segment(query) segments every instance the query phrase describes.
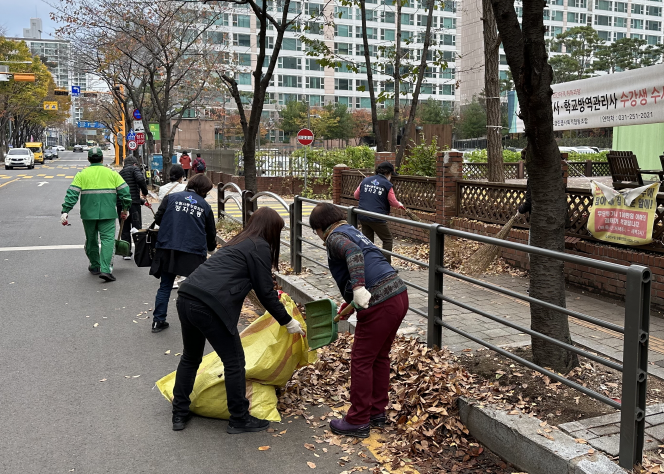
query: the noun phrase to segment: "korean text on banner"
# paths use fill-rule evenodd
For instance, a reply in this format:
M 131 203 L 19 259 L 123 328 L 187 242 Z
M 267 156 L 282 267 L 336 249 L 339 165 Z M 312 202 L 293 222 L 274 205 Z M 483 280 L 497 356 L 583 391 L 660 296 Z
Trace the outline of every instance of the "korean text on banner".
M 587 227 L 591 234 L 597 239 L 614 243 L 633 246 L 649 244 L 652 240 L 652 234 L 657 204 L 657 194 L 659 190 L 659 183 L 656 183 L 627 191 L 619 192 L 593 181 L 593 204 L 591 209 Z
M 664 122 L 664 63 L 651 66 L 574 81 L 556 84 L 552 84 L 553 130 L 568 130 L 635 125 Z M 524 132 L 524 123 L 518 118 L 519 110 L 509 116 L 514 118 L 514 130 L 519 133 Z

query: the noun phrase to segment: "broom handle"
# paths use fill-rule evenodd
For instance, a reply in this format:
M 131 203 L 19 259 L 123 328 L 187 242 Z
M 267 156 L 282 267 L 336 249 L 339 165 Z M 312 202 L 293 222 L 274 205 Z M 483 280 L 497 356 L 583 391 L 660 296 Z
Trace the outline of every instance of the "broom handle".
M 340 321 L 341 317 L 345 316 L 350 313 L 355 309 L 352 302 L 337 315 L 335 316 L 334 321 L 335 323 Z
M 120 219 L 121 223 L 120 228 L 118 236 L 118 240 L 121 240 L 121 237 L 123 229 L 124 224 L 126 219 L 122 219 L 122 218 Z

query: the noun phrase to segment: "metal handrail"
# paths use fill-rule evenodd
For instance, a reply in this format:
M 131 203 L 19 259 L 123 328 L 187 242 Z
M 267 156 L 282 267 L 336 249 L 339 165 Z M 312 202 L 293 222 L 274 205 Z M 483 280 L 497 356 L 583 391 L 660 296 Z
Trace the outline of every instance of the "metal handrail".
M 239 210 L 241 211 L 242 209 L 242 205 L 238 199 L 234 196 L 227 196 L 223 201 L 223 203 L 227 202 L 229 200 L 233 200 L 236 204 L 237 205 Z
M 272 192 L 268 191 L 263 191 L 253 195 L 250 199 L 251 203 L 252 202 L 256 201 L 256 199 L 263 196 L 267 196 L 272 197 L 272 198 L 277 200 L 286 210 L 289 210 L 289 205 L 278 195 Z
M 241 189 L 237 184 L 231 182 L 226 184 L 220 189 L 218 189 L 218 192 L 223 191 L 227 188 L 230 187 L 231 187 L 235 188 L 236 192 L 240 194 L 242 194 L 242 190 Z

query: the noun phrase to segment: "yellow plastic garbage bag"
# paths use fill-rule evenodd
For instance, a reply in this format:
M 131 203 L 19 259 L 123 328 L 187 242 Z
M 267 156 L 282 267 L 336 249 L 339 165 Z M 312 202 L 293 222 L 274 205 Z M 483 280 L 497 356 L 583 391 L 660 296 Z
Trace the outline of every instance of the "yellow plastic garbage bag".
M 316 361 L 316 351 L 309 352 L 308 341 L 299 334 L 290 334 L 267 312 L 243 331 L 240 335 L 246 358 L 247 397 L 250 403 L 250 413 L 255 417 L 272 421 L 281 421 L 280 415 L 277 410 L 277 399 L 274 387 L 284 385 L 291 377 L 295 370 Z M 214 351 L 204 357 L 198 371 L 191 397 L 191 409 L 194 414 L 209 417 L 226 419 L 230 417 L 227 406 L 223 364 Z M 286 293 L 280 293 L 280 300 L 290 315 L 301 323 L 306 333 L 306 324 L 295 303 Z M 166 399 L 172 402 L 175 377 L 176 372 L 172 372 L 157 382 L 157 386 Z

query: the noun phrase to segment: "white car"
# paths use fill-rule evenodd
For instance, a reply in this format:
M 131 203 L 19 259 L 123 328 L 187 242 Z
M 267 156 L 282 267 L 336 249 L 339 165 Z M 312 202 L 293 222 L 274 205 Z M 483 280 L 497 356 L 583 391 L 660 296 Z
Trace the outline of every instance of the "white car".
M 14 148 L 9 150 L 5 158 L 5 169 L 10 170 L 16 167 L 25 167 L 29 169 L 34 169 L 34 154 L 30 149 L 26 148 Z
M 60 151 L 64 151 L 66 150 L 64 146 L 60 145 L 58 147 L 57 145 L 57 150 Z

